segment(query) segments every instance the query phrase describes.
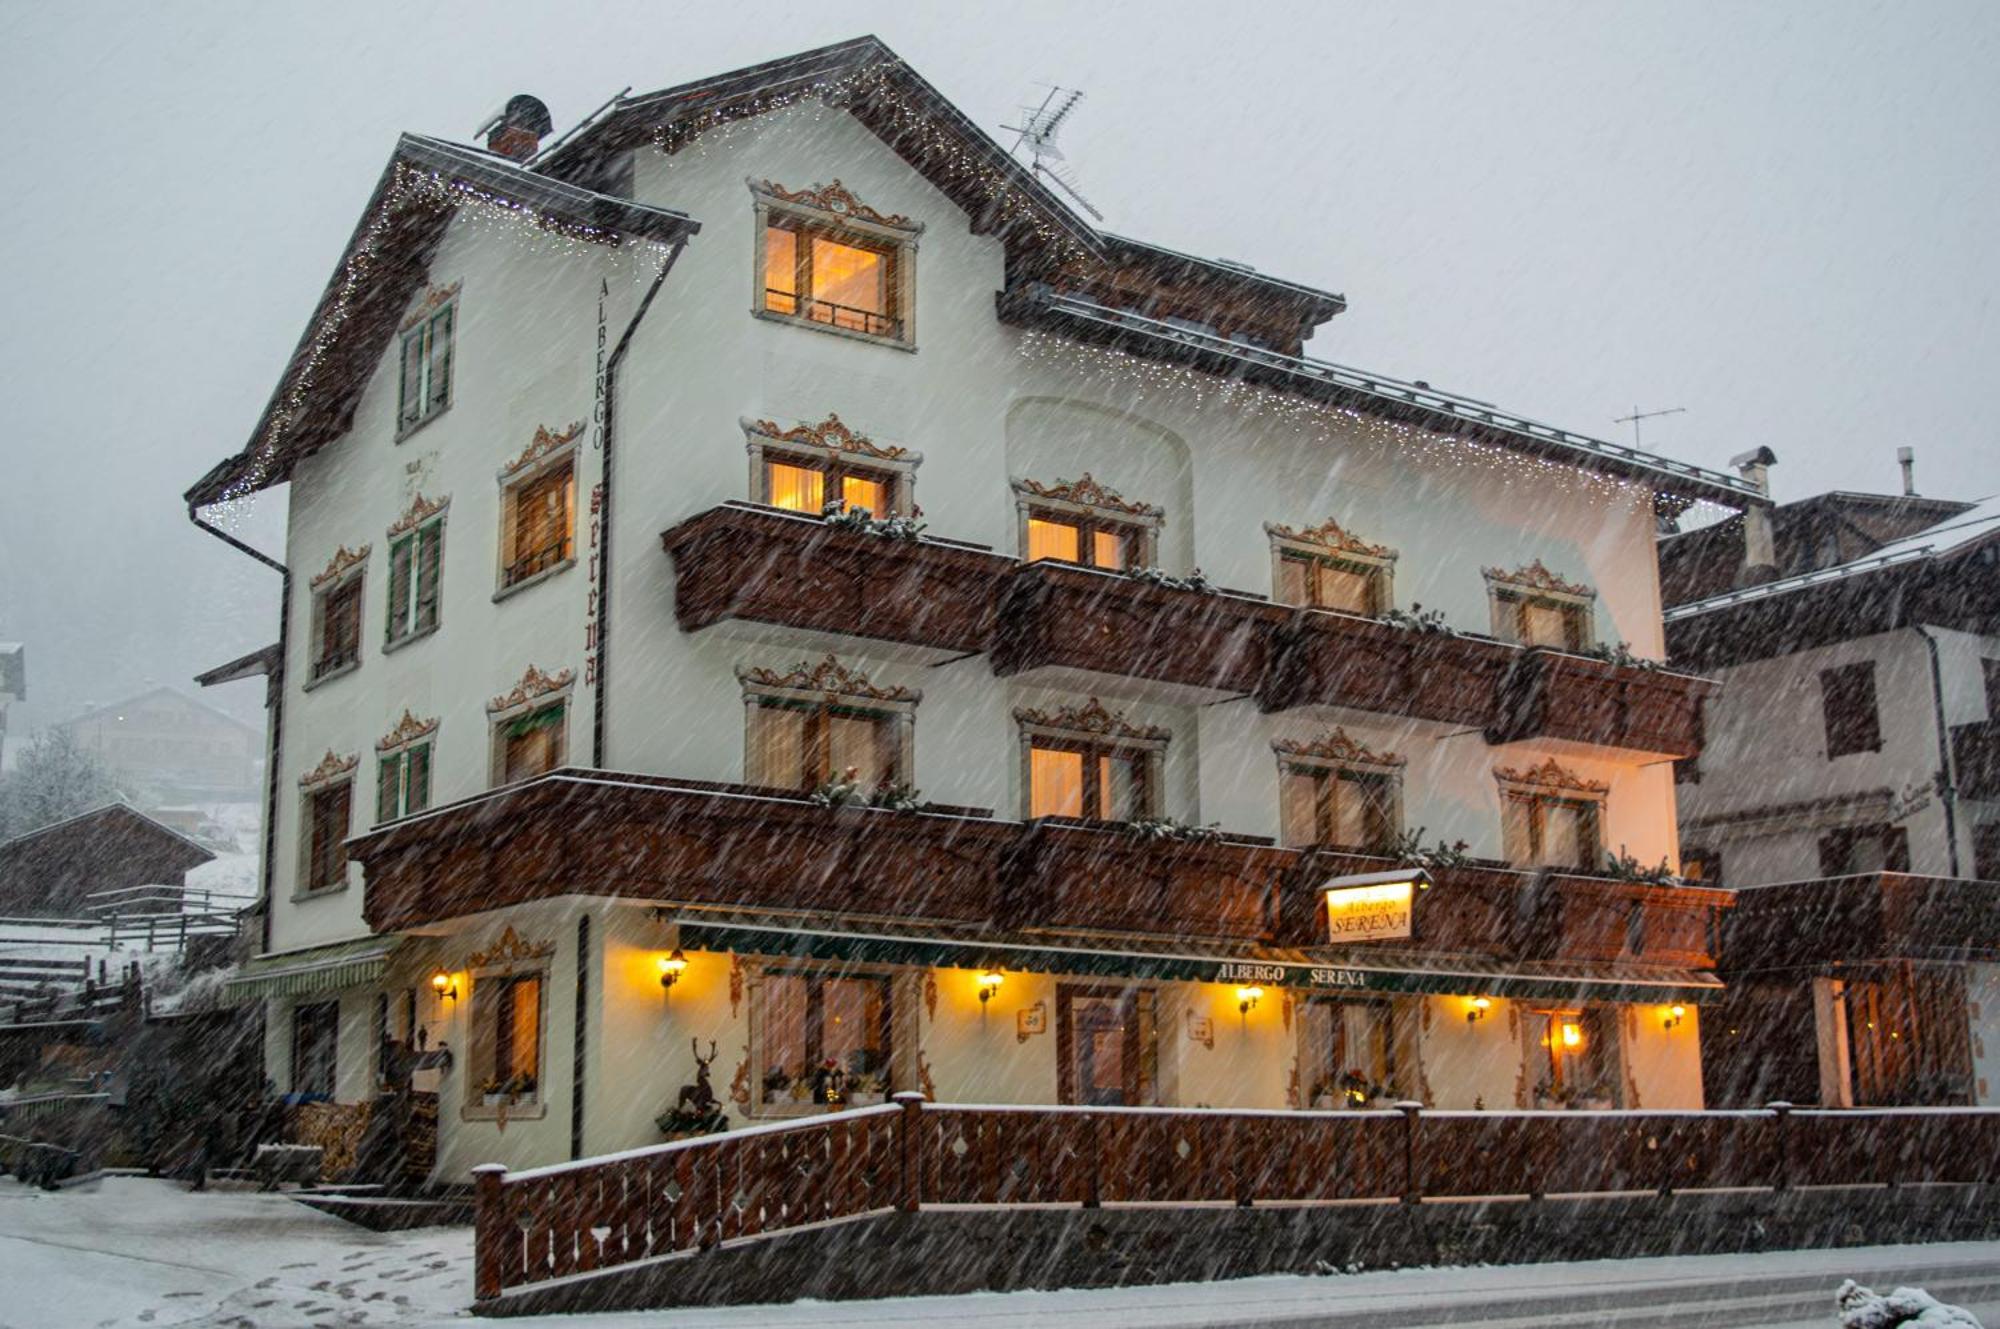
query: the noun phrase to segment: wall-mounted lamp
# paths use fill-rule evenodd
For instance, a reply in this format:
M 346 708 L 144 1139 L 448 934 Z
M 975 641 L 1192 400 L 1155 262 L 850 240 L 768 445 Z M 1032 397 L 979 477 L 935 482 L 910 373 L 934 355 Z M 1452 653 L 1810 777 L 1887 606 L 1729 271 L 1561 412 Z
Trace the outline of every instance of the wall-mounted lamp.
M 441 968 L 432 973 L 430 984 L 440 1003 L 456 999 L 458 995 L 458 988 L 451 974 Z
M 1469 1025 L 1485 1018 L 1490 1010 L 1491 1002 L 1490 998 L 1483 996 L 1471 998 L 1466 1017 Z
M 1237 987 L 1236 992 L 1240 1015 L 1246 1017 L 1249 1010 L 1253 1009 L 1257 1006 L 1263 995 L 1263 988 L 1253 987 Z
M 1581 1028 L 1578 1024 L 1566 1021 L 1561 1024 L 1560 1031 L 1560 1040 L 1563 1047 L 1572 1049 L 1580 1047 L 1583 1042 L 1583 1033 Z
M 1663 1021 L 1663 1027 L 1669 1031 L 1681 1024 L 1686 1013 L 1684 1006 L 1676 1004 L 1668 1008 L 1668 1012 Z
M 658 958 L 659 981 L 664 991 L 669 989 L 677 983 L 687 967 L 687 961 L 681 950 L 677 947 L 669 955 Z
M 1003 974 L 995 970 L 984 970 L 976 977 L 977 993 L 981 1006 L 983 1020 L 987 1005 L 1003 984 L 1004 978 Z

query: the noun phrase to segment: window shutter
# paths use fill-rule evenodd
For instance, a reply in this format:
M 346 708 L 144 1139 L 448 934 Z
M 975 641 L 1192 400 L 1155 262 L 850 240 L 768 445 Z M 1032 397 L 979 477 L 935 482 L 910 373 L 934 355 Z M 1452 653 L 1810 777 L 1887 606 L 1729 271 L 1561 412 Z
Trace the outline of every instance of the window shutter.
M 384 758 L 378 762 L 377 811 L 377 822 L 394 819 L 399 813 L 399 795 L 398 790 L 400 759 L 400 755 Z
M 415 537 L 405 536 L 391 545 L 388 597 L 388 638 L 393 640 L 406 635 L 411 629 L 410 608 L 410 581 L 412 573 L 412 554 Z
M 417 532 L 418 546 L 415 573 L 416 582 L 415 627 L 420 630 L 435 627 L 438 621 L 440 589 L 443 523 L 435 522 Z
M 1509 861 L 1517 865 L 1528 865 L 1533 862 L 1534 854 L 1531 832 L 1532 800 L 1526 796 L 1504 795 L 1502 801 L 1503 851 Z
M 405 779 L 404 810 L 406 815 L 424 810 L 429 806 L 430 784 L 430 744 L 424 743 L 408 750 L 405 756 Z
M 429 381 L 425 414 L 432 413 L 448 405 L 450 399 L 453 347 L 454 307 L 448 306 L 431 319 L 429 326 Z
M 420 327 L 406 335 L 403 340 L 399 400 L 399 420 L 402 427 L 413 425 L 422 418 L 424 401 L 422 380 L 424 363 L 424 329 Z

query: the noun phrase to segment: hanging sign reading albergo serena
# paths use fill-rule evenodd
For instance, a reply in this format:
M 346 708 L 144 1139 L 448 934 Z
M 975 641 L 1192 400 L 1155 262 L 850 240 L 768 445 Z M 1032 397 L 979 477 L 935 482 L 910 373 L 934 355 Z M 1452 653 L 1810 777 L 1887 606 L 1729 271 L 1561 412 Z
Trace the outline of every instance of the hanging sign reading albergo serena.
M 1416 892 L 1429 886 L 1428 876 L 1422 872 L 1406 870 L 1332 878 L 1323 885 L 1330 944 L 1342 944 L 1390 939 L 1406 939 L 1412 936 L 1413 904 Z

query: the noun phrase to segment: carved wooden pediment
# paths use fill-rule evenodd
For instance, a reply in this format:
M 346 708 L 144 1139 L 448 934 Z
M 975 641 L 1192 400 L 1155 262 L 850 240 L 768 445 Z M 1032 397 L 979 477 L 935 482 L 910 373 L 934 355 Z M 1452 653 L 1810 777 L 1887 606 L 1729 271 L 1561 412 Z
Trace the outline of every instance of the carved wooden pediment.
M 1353 739 L 1342 727 L 1335 727 L 1314 738 L 1302 741 L 1280 740 L 1272 742 L 1273 751 L 1286 755 L 1314 758 L 1346 764 L 1386 766 L 1401 766 L 1406 764 L 1406 758 L 1392 752 L 1378 752 Z
M 318 765 L 300 777 L 300 787 L 309 789 L 324 785 L 352 774 L 358 766 L 358 754 L 341 756 L 329 750 Z
M 364 544 L 356 550 L 351 550 L 341 544 L 325 569 L 311 578 L 310 588 L 316 590 L 340 578 L 365 562 L 372 548 L 370 544 Z
M 756 185 L 757 191 L 781 202 L 810 207 L 844 217 L 852 218 L 887 227 L 909 230 L 920 229 L 909 217 L 899 214 L 885 214 L 862 202 L 837 178 L 827 185 L 816 185 L 807 189 L 791 190 L 766 179 Z
M 1093 697 L 1080 706 L 1066 706 L 1050 711 L 1026 708 L 1016 709 L 1013 713 L 1017 722 L 1041 728 L 1056 729 L 1088 735 L 1162 741 L 1170 739 L 1171 731 L 1160 727 L 1136 725 L 1127 721 L 1124 712 L 1110 712 L 1097 698 Z
M 1486 578 L 1510 586 L 1594 599 L 1595 590 L 1587 585 L 1569 581 L 1550 570 L 1539 558 L 1511 572 L 1497 568 L 1483 569 Z
M 1608 783 L 1587 779 L 1561 765 L 1553 756 L 1541 763 L 1522 769 L 1496 768 L 1495 776 L 1503 782 L 1559 791 L 1572 791 L 1595 795 L 1607 795 L 1610 787 Z
M 1266 523 L 1266 529 L 1269 534 L 1281 539 L 1316 546 L 1333 552 L 1356 554 L 1372 558 L 1391 559 L 1396 557 L 1396 552 L 1387 546 L 1372 544 L 1357 538 L 1340 525 L 1337 520 L 1330 518 L 1317 526 L 1295 529 L 1287 525 Z
M 503 712 L 561 691 L 572 683 L 575 673 L 573 669 L 563 669 L 554 674 L 547 674 L 531 663 L 518 684 L 508 693 L 492 698 L 487 707 L 489 713 Z
M 521 454 L 503 468 L 502 476 L 511 476 L 531 466 L 572 443 L 582 434 L 585 428 L 584 422 L 578 420 L 560 432 L 552 432 L 545 426 L 538 426 L 531 441 Z
M 402 320 L 399 331 L 406 332 L 418 325 L 458 295 L 462 286 L 462 280 L 442 287 L 430 286 L 421 302 Z
M 418 720 L 406 707 L 401 719 L 391 731 L 377 742 L 377 751 L 383 753 L 409 745 L 433 734 L 439 726 L 439 719 L 434 717 L 426 720 Z
M 472 953 L 467 959 L 466 968 L 472 970 L 496 967 L 541 960 L 553 955 L 556 948 L 553 942 L 534 944 L 526 942 L 509 924 L 494 946 L 487 950 Z
M 752 432 L 783 442 L 800 444 L 844 453 L 869 456 L 886 460 L 896 460 L 904 457 L 908 450 L 902 447 L 877 445 L 867 436 L 855 433 L 834 413 L 830 413 L 826 420 L 817 425 L 801 424 L 789 430 L 783 430 L 773 421 L 760 419 L 747 426 Z
M 1032 480 L 1016 481 L 1017 490 L 1037 498 L 1157 519 L 1164 515 L 1164 509 L 1156 505 L 1129 501 L 1116 492 L 1098 482 L 1087 472 L 1075 482 L 1060 479 L 1051 487 Z
M 388 528 L 387 537 L 393 539 L 417 527 L 443 511 L 449 506 L 450 496 L 431 501 L 418 492 L 409 509 Z
M 831 700 L 843 697 L 852 697 L 890 701 L 915 701 L 919 694 L 903 686 L 878 687 L 864 673 L 849 668 L 830 653 L 818 664 L 802 661 L 786 674 L 760 667 L 741 669 L 737 673 L 742 682 L 768 688 L 819 693 Z

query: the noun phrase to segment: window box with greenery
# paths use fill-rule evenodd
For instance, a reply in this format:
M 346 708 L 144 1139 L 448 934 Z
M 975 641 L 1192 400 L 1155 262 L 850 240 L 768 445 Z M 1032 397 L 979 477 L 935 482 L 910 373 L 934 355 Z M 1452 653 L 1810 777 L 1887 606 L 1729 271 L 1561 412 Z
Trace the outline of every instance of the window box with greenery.
M 436 629 L 439 623 L 442 553 L 447 499 L 433 503 L 419 495 L 406 515 L 388 530 L 389 563 L 385 650 L 390 650 Z
M 1522 645 L 1550 647 L 1568 651 L 1586 651 L 1596 643 L 1593 618 L 1596 591 L 1587 585 L 1566 580 L 1537 560 L 1512 572 L 1490 567 L 1484 570 L 1492 612 L 1493 636 Z
M 1152 566 L 1156 562 L 1157 534 L 1164 521 L 1164 510 L 1154 505 L 1128 501 L 1086 473 L 1076 481 L 1059 480 L 1051 486 L 1031 480 L 1014 481 L 1020 547 L 1023 561 L 1053 560 L 1112 572 Z
M 753 785 L 810 792 L 840 783 L 873 792 L 907 785 L 911 778 L 914 713 L 922 693 L 899 686 L 880 687 L 830 654 L 817 665 L 804 661 L 786 673 L 759 667 L 738 670 L 746 711 L 745 779 Z
M 459 284 L 433 289 L 401 326 L 398 422 L 398 440 L 442 414 L 451 405 L 455 327 Z
M 378 743 L 377 823 L 387 822 L 425 810 L 431 803 L 432 751 L 438 724 L 437 719 L 419 720 L 406 709 L 399 724 Z
M 1367 853 L 1382 853 L 1395 845 L 1402 831 L 1401 794 L 1404 759 L 1396 754 L 1372 751 L 1337 728 L 1309 741 L 1276 741 L 1272 745 L 1278 759 L 1281 821 L 1284 844 L 1291 847 L 1329 846 Z
M 575 565 L 577 441 L 585 428 L 580 421 L 558 434 L 539 426 L 528 448 L 500 472 L 501 517 L 498 600 Z
M 341 757 L 329 751 L 320 763 L 301 778 L 300 888 L 296 897 L 315 897 L 343 890 L 347 883 L 347 852 L 345 842 L 350 832 L 354 773 L 359 763 L 356 756 Z
M 487 703 L 491 731 L 491 772 L 495 785 L 511 784 L 556 769 L 566 762 L 570 694 L 574 683 L 574 671 L 566 669 L 550 676 L 531 665 L 515 688 Z
M 1496 772 L 1500 788 L 1504 852 L 1511 863 L 1523 867 L 1551 867 L 1593 874 L 1603 866 L 1602 821 L 1609 785 L 1578 776 L 1550 758 L 1540 765 L 1518 770 L 1504 768 Z
M 751 468 L 750 481 L 753 501 L 813 516 L 850 511 L 864 512 L 876 521 L 911 517 L 915 511 L 913 493 L 915 471 L 922 456 L 902 447 L 880 445 L 847 427 L 835 414 L 819 424 L 801 424 L 786 431 L 770 420 L 743 420 Z
M 1265 529 L 1272 546 L 1274 599 L 1287 605 L 1330 609 L 1366 617 L 1378 617 L 1394 607 L 1393 572 L 1397 555 L 1392 549 L 1358 540 L 1331 518 L 1315 527 L 1300 529 L 1267 523 Z
M 364 545 L 357 551 L 341 546 L 323 571 L 313 577 L 310 583 L 311 605 L 310 658 L 306 689 L 311 689 L 359 667 L 360 659 L 364 578 L 370 546 Z
M 915 349 L 915 258 L 922 225 L 903 216 L 884 214 L 861 202 L 836 179 L 832 184 L 794 191 L 769 181 L 751 183 L 757 234 L 753 312 L 759 317 L 828 331 L 903 349 Z
M 788 1115 L 846 1105 L 853 1085 L 887 1085 L 891 1072 L 892 982 L 887 975 L 788 967 L 768 969 L 752 981 L 751 1037 L 757 1110 L 763 1115 Z

